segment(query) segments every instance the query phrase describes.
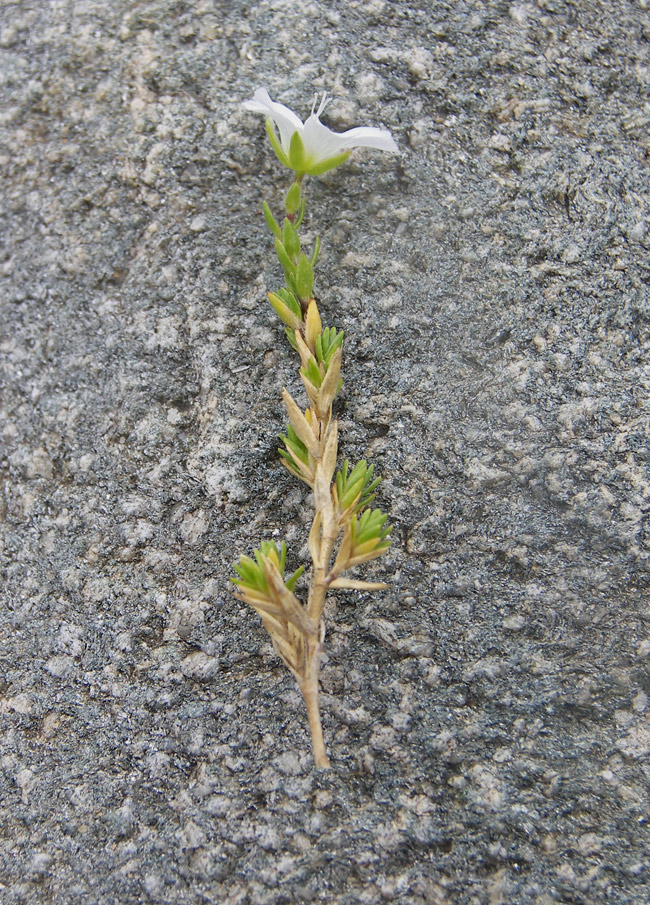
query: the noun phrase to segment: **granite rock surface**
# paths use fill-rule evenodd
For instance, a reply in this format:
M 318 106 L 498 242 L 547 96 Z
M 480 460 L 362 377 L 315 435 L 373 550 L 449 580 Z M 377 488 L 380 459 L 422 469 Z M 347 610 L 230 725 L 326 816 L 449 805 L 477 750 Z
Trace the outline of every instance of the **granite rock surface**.
M 407 905 L 621 905 L 650 902 L 648 835 L 650 647 L 649 541 L 650 17 L 646 0 L 428 3 L 244 0 L 7 0 L 0 11 L 1 314 L 0 900 L 8 905 L 403 903 Z M 346 331 L 345 384 L 339 404 L 342 455 L 371 460 L 384 477 L 380 498 L 394 525 L 391 556 L 364 574 L 392 583 L 385 594 L 341 593 L 328 605 L 328 659 L 322 673 L 324 729 L 333 769 L 314 771 L 301 697 L 255 617 L 228 590 L 233 560 L 268 538 L 287 538 L 293 567 L 306 560 L 309 499 L 276 460 L 283 384 L 297 390 L 295 362 L 264 294 L 280 282 L 260 202 L 279 208 L 287 181 L 266 143 L 261 121 L 240 106 L 260 86 L 305 115 L 317 89 L 334 95 L 324 119 L 334 129 L 379 124 L 393 131 L 401 156 L 357 152 L 346 167 L 309 184 L 308 236 L 323 239 L 317 289 L 324 319 Z

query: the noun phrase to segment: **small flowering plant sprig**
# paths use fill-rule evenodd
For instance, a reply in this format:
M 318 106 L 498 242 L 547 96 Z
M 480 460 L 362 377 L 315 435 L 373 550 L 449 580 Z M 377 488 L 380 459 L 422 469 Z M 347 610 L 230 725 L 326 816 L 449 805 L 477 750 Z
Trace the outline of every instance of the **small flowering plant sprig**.
M 303 565 L 286 578 L 287 545 L 264 541 L 252 558 L 243 555 L 235 568 L 236 596 L 252 606 L 260 616 L 278 654 L 293 673 L 305 698 L 316 765 L 321 769 L 329 766 L 321 724 L 318 699 L 318 682 L 324 635 L 323 612 L 328 589 L 385 589 L 387 584 L 342 577 L 356 566 L 381 556 L 391 545 L 386 515 L 371 506 L 379 480 L 364 459 L 351 467 L 347 459 L 337 471 L 338 427 L 332 407 L 342 385 L 341 372 L 343 332 L 323 325 L 313 292 L 315 267 L 321 242 L 317 237 L 309 254 L 304 250 L 299 232 L 305 213 L 304 177 L 318 176 L 343 164 L 356 146 L 396 152 L 398 148 L 388 131 L 362 126 L 337 135 L 319 122 L 326 103 L 326 95 L 304 124 L 287 106 L 272 101 L 266 89 L 259 89 L 243 107 L 266 116 L 266 130 L 274 152 L 282 164 L 293 172 L 293 181 L 286 195 L 284 217 L 278 223 L 266 201 L 263 206 L 265 219 L 274 239 L 276 253 L 285 275 L 285 286 L 267 294 L 271 305 L 284 324 L 288 341 L 300 357 L 300 376 L 309 402 L 304 410 L 285 388 L 282 393 L 289 421 L 279 451 L 283 465 L 312 489 L 315 513 L 309 536 L 309 549 L 312 562 L 311 579 L 306 603 L 302 603 L 294 593 Z

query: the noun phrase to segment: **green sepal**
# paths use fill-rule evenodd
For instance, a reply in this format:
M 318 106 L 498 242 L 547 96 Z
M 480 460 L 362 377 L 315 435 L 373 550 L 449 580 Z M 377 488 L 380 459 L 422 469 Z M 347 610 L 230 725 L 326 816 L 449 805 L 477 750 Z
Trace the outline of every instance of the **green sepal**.
M 268 136 L 273 149 L 276 155 L 282 164 L 288 168 L 292 168 L 288 157 L 282 148 L 273 124 L 271 119 L 267 118 L 265 123 Z
M 319 176 L 330 170 L 339 166 L 345 162 L 350 155 L 350 151 L 344 151 L 339 154 L 306 168 L 305 172 L 312 176 Z
M 306 255 L 301 252 L 295 271 L 295 277 L 297 290 L 297 294 L 300 299 L 308 302 L 313 297 L 314 273 L 313 267 Z
M 300 207 L 302 199 L 301 198 L 301 187 L 299 182 L 294 182 L 291 186 L 287 193 L 285 201 L 285 208 L 288 214 L 294 215 Z
M 268 227 L 275 236 L 280 239 L 282 238 L 282 232 L 274 217 L 268 204 L 265 200 L 263 203 L 263 210 L 265 219 Z
M 287 254 L 292 260 L 299 256 L 301 249 L 301 243 L 297 231 L 288 218 L 285 218 L 283 223 L 282 238 L 283 245 Z
M 306 170 L 305 151 L 302 137 L 299 131 L 295 131 L 291 137 L 288 158 L 289 166 L 299 174 L 303 174 Z

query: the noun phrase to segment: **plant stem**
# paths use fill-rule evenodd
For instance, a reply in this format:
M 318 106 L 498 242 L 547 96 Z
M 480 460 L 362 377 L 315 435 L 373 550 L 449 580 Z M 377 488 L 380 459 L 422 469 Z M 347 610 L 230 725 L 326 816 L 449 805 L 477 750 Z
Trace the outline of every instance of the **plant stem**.
M 317 436 L 321 443 L 321 455 L 317 459 L 313 486 L 315 510 L 321 517 L 322 532 L 318 552 L 313 561 L 313 570 L 308 599 L 307 610 L 318 626 L 321 622 L 328 585 L 327 580 L 332 552 L 338 531 L 331 494 L 332 474 L 325 474 L 323 466 L 324 445 L 331 418 L 331 403 L 328 412 L 324 416 L 315 406 L 312 410 L 318 418 Z M 303 675 L 298 681 L 306 704 L 315 763 L 318 769 L 327 769 L 330 765 L 325 747 L 319 708 L 319 675 L 322 638 L 310 640 L 307 648 Z M 301 206 L 296 213 L 285 210 L 285 216 L 293 224 L 298 213 L 301 220 L 305 199 L 301 199 Z M 296 174 L 294 184 L 301 186 L 303 175 Z M 307 305 L 300 299 L 304 319 L 307 313 Z M 304 337 L 305 329 L 304 325 L 302 331 Z
M 331 765 L 326 752 L 323 735 L 319 709 L 318 674 L 318 667 L 319 651 L 315 655 L 315 669 L 311 665 L 308 677 L 301 685 L 301 689 L 306 705 L 312 741 L 313 753 L 317 769 L 326 769 Z
M 335 538 L 327 529 L 323 533 L 320 551 L 320 561 L 314 564 L 314 572 L 308 606 L 309 615 L 318 622 L 321 618 L 329 585 L 327 580 L 329 565 Z

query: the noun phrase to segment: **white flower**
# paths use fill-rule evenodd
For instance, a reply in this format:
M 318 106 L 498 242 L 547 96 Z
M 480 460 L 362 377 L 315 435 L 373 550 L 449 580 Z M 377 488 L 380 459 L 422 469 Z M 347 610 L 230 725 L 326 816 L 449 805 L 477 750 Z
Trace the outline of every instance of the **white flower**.
M 315 101 L 310 115 L 304 124 L 296 114 L 283 104 L 272 101 L 266 88 L 256 89 L 253 99 L 244 102 L 243 106 L 248 110 L 267 115 L 267 130 L 275 151 L 282 163 L 299 172 L 318 175 L 344 162 L 353 147 L 368 147 L 391 152 L 398 152 L 398 148 L 389 131 L 372 127 L 357 127 L 342 133 L 333 132 L 321 123 L 319 118 L 328 102 L 325 93 L 318 108 L 314 113 Z

